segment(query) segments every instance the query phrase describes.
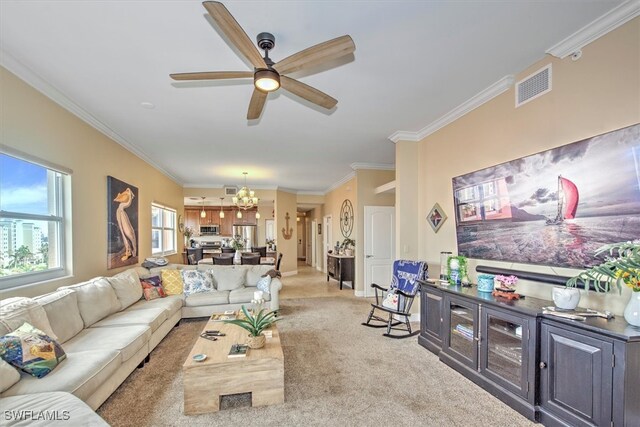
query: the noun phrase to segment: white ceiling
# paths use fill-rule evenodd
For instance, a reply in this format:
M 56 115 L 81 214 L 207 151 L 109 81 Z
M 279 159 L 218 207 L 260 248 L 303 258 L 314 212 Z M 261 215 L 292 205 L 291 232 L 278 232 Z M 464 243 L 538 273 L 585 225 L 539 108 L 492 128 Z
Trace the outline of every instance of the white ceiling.
M 276 46 L 270 55 L 276 62 L 306 47 L 349 33 L 357 46 L 354 55 L 325 67 L 291 75 L 339 100 L 336 109 L 326 112 L 282 90 L 270 95 L 260 121 L 248 122 L 245 117 L 252 90 L 252 80 L 174 83 L 168 75 L 176 72 L 249 70 L 248 66 L 224 41 L 199 1 L 0 1 L 0 62 L 18 64 L 51 85 L 111 132 L 112 136 L 186 186 L 211 187 L 242 183 L 242 171 L 249 172 L 249 185 L 254 188 L 284 188 L 320 193 L 351 172 L 351 163 L 394 164 L 394 145 L 387 137 L 398 130 L 418 131 L 504 76 L 519 72 L 543 56 L 547 49 L 621 3 L 609 0 L 407 1 L 228 1 L 224 3 L 252 40 L 263 30 L 276 35 Z M 142 101 L 156 104 L 154 109 L 141 108 Z

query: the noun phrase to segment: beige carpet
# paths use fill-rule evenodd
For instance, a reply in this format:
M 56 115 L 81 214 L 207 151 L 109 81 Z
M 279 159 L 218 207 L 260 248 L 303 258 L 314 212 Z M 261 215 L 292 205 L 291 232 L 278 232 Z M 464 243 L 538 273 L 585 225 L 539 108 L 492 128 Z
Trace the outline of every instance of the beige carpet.
M 339 297 L 284 300 L 281 307 L 282 319 L 279 323 L 285 358 L 285 404 L 251 409 L 247 396 L 240 396 L 223 402 L 229 407 L 217 413 L 195 416 L 184 416 L 182 409 L 183 398 L 181 366 L 204 324 L 203 320 L 185 321 L 168 335 L 152 353 L 151 361 L 142 369 L 136 370 L 102 406 L 97 412 L 112 426 L 156 426 L 261 424 L 269 426 L 332 425 L 364 426 L 379 425 L 464 426 L 529 426 L 533 424 L 504 404 L 439 361 L 436 356 L 419 346 L 415 337 L 403 340 L 393 340 L 381 336 L 382 331 L 361 326 L 369 307 L 366 301 Z

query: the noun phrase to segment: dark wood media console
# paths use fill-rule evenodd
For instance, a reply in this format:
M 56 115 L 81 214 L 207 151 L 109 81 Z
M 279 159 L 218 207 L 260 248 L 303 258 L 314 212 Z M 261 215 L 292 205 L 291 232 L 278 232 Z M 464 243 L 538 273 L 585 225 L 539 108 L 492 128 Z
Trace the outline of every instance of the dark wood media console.
M 589 318 L 583 322 L 564 319 L 542 314 L 542 308 L 553 305 L 552 301 L 527 297 L 518 301 L 508 301 L 494 297 L 489 293 L 479 293 L 476 288 L 444 287 L 428 282 L 421 282 L 421 331 L 418 340 L 421 345 L 439 356 L 442 361 L 508 404 L 528 418 L 550 426 L 640 426 L 640 329 L 628 325 L 621 316 L 613 319 Z

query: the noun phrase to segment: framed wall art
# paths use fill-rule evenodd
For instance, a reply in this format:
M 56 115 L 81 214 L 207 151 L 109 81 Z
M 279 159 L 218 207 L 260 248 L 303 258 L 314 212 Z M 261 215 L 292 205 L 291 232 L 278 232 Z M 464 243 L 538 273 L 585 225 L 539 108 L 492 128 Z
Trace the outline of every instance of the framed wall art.
M 637 239 L 640 234 L 640 123 L 631 126 L 453 178 L 454 203 L 458 253 L 471 258 L 575 268 L 585 268 L 601 262 L 592 255 L 596 249 L 605 244 Z
M 447 218 L 447 216 L 444 211 L 438 203 L 435 203 L 427 216 L 427 221 L 436 234 L 440 228 Z
M 138 263 L 138 188 L 108 175 L 107 180 L 107 205 L 108 209 L 107 240 L 107 268 L 111 269 Z

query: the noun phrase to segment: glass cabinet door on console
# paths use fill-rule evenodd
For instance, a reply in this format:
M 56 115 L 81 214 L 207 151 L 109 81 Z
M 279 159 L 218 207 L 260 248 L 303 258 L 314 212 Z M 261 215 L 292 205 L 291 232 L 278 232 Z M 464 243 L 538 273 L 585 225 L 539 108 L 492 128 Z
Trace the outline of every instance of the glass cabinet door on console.
M 446 332 L 445 336 L 444 351 L 449 355 L 458 361 L 474 369 L 477 369 L 478 353 L 478 331 L 477 327 L 478 323 L 478 305 L 473 303 L 450 296 L 445 296 L 445 312 L 447 315 L 445 328 Z
M 481 310 L 481 331 L 480 372 L 496 383 L 521 396 L 528 400 L 530 390 L 528 379 L 529 362 L 528 345 L 530 331 L 528 322 L 525 318 L 499 311 L 483 306 Z

